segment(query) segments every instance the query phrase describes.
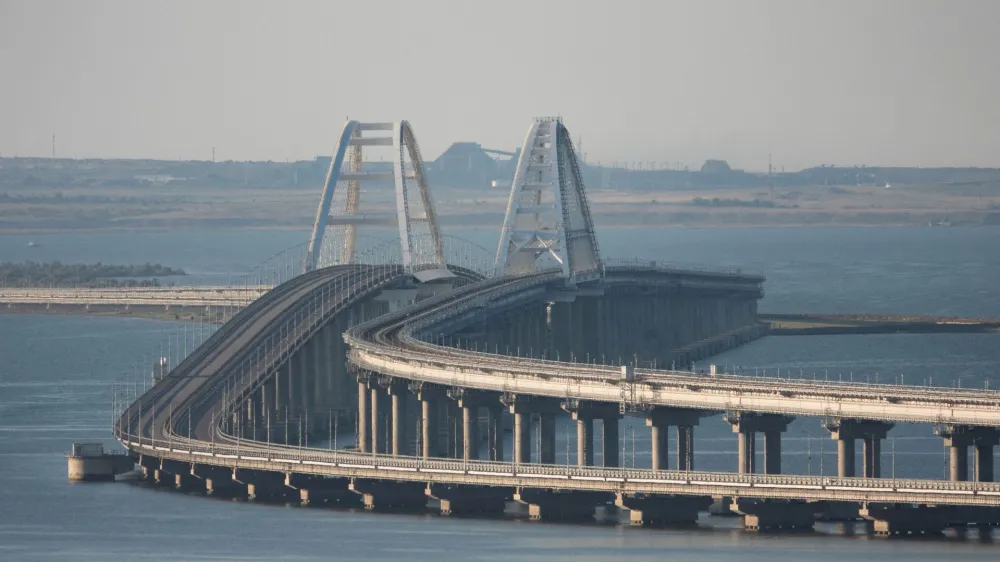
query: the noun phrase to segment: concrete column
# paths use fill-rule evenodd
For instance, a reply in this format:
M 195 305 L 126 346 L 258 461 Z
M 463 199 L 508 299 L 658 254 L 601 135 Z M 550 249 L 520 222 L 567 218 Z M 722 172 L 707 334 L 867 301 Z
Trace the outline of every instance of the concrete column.
M 668 470 L 668 457 L 669 453 L 668 442 L 668 434 L 669 426 L 652 423 L 652 420 L 646 420 L 651 429 L 651 435 L 652 445 L 651 449 L 652 461 L 652 470 Z
M 308 411 L 313 393 L 306 390 L 312 380 L 312 374 L 310 370 L 312 364 L 311 360 L 311 348 L 314 344 L 307 343 L 300 348 L 297 355 L 298 361 L 297 385 L 300 390 L 300 399 L 298 403 L 299 411 Z
M 953 443 L 949 448 L 949 472 L 951 481 L 968 481 L 968 447 L 964 444 Z
M 838 478 L 851 477 L 855 476 L 855 446 L 853 437 L 842 436 L 837 440 L 838 468 Z
M 874 435 L 865 435 L 863 443 L 864 478 L 881 478 L 881 439 Z
M 678 470 L 685 471 L 690 471 L 694 470 L 694 446 L 693 425 L 686 424 L 677 426 L 678 444 L 677 456 L 678 454 L 677 464 Z
M 765 444 L 764 457 L 764 470 L 765 474 L 781 474 L 781 431 L 768 431 L 764 433 Z
M 432 401 L 428 397 L 424 396 L 421 400 L 421 410 L 422 448 L 421 455 L 425 460 L 436 454 L 436 450 L 435 443 L 436 439 L 434 410 Z
M 868 420 L 848 419 L 835 419 L 826 423 L 826 427 L 831 433 L 831 437 L 838 441 L 838 477 L 852 477 L 856 475 L 855 464 L 855 439 L 861 438 L 863 442 L 863 476 L 870 478 L 880 476 L 880 458 L 881 440 L 885 438 L 889 430 L 893 427 L 892 423 Z
M 380 445 L 380 438 L 379 408 L 381 389 L 375 384 L 370 389 L 370 405 L 371 425 L 370 429 L 371 437 L 371 452 L 376 454 L 385 452 Z
M 392 417 L 391 442 L 392 440 L 392 454 L 395 456 L 407 455 L 409 447 L 407 442 L 406 421 L 406 396 L 403 390 L 395 387 L 390 390 L 391 397 Z
M 975 453 L 974 477 L 977 481 L 988 482 L 993 481 L 993 457 L 992 450 L 1000 441 L 1000 431 L 994 428 L 986 427 L 977 427 L 948 424 L 935 431 L 944 438 L 944 445 L 949 448 L 950 481 L 965 481 L 969 479 L 968 455 L 968 447 L 973 446 Z
M 523 412 L 515 412 L 514 417 L 513 439 L 514 441 L 513 454 L 515 463 L 530 463 L 531 439 L 531 431 L 530 414 Z
M 463 460 L 477 460 L 479 457 L 478 422 L 478 407 L 468 405 L 461 408 L 462 413 L 463 437 Z
M 365 453 L 370 452 L 371 438 L 368 425 L 369 419 L 368 405 L 370 400 L 367 382 L 358 381 L 358 412 L 357 414 L 358 428 L 357 444 L 359 453 Z
M 738 472 L 741 474 L 750 474 L 754 473 L 755 466 L 755 432 L 742 431 L 738 433 Z
M 603 418 L 602 458 L 604 467 L 616 467 L 620 466 L 619 423 L 619 417 Z
M 593 466 L 593 418 L 581 418 L 577 420 L 577 452 L 578 466 Z
M 503 438 L 502 409 L 498 406 L 491 406 L 487 409 L 488 415 L 488 420 L 487 424 L 488 430 L 488 459 L 492 461 L 503 461 Z
M 290 415 L 299 411 L 301 399 L 301 383 L 298 379 L 298 374 L 293 366 L 296 362 L 294 356 L 287 359 L 285 368 L 288 388 L 287 393 L 287 401 L 284 405 L 286 410 Z
M 543 464 L 555 464 L 555 438 L 556 434 L 555 415 L 552 413 L 542 413 L 539 418 L 540 428 L 540 457 L 539 462 Z
M 977 482 L 993 482 L 994 469 L 993 444 L 977 444 L 975 448 L 975 476 Z

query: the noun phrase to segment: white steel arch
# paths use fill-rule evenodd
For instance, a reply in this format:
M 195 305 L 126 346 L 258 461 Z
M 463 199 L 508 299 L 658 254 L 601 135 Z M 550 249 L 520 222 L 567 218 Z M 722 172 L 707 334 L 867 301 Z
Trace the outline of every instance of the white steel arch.
M 497 274 L 520 274 L 538 270 L 538 262 L 548 257 L 561 268 L 563 276 L 570 284 L 601 278 L 600 256 L 578 160 L 569 132 L 558 118 L 536 118 L 527 132 L 515 173 L 497 252 L 495 264 Z
M 441 234 L 422 160 L 413 131 L 407 121 L 387 123 L 365 123 L 347 120 L 331 160 L 318 207 L 306 259 L 306 271 L 329 265 L 354 263 L 357 258 L 357 230 L 360 225 L 398 225 L 402 265 L 408 271 L 421 274 L 424 278 L 448 276 Z M 394 186 L 395 212 L 389 212 L 384 208 L 361 212 L 362 183 L 369 188 Z M 364 147 L 392 147 L 391 167 L 388 163 L 364 161 Z M 432 242 L 417 243 L 418 239 Z

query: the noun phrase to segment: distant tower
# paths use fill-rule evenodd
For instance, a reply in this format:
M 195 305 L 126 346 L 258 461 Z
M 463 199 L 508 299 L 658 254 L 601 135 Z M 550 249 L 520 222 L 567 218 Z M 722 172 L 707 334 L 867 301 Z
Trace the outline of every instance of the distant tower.
M 53 160 L 56 158 L 56 136 L 53 132 L 52 139 L 51 156 Z

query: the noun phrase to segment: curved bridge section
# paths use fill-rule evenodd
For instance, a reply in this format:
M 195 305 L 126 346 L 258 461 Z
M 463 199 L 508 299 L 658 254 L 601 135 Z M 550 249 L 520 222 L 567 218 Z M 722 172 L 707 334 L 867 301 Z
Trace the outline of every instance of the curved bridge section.
M 760 278 L 740 275 L 717 275 L 642 267 L 607 268 L 603 287 L 580 287 L 569 295 L 559 270 L 496 278 L 459 286 L 417 289 L 402 267 L 343 266 L 314 271 L 281 285 L 248 307 L 158 385 L 122 413 L 115 435 L 135 454 L 151 478 L 259 497 L 295 493 L 305 501 L 362 499 L 369 508 L 420 507 L 432 496 L 445 512 L 494 510 L 510 499 L 526 504 L 533 518 L 587 518 L 596 504 L 613 501 L 637 523 L 693 519 L 712 497 L 734 498 L 729 508 L 743 514 L 749 528 L 811 526 L 818 502 L 848 503 L 885 533 L 936 529 L 953 520 L 991 522 L 1000 503 L 1000 483 L 886 479 L 874 474 L 821 477 L 783 475 L 772 459 L 762 472 L 749 466 L 735 473 L 695 472 L 690 452 L 698 417 L 715 412 L 725 414 L 742 437 L 763 431 L 771 443 L 775 421 L 794 415 L 819 415 L 843 442 L 853 433 L 890 428 L 893 421 L 936 421 L 950 443 L 981 443 L 999 420 L 995 393 L 771 380 L 699 375 L 689 372 L 549 358 L 548 351 L 560 345 L 551 325 L 560 305 L 619 295 L 683 292 L 757 300 Z M 654 466 L 650 470 L 619 467 L 617 420 L 625 413 L 645 416 L 654 433 Z M 309 369 L 336 360 L 323 334 L 324 327 L 345 328 L 352 374 L 351 384 L 296 391 L 298 383 L 323 384 Z M 504 334 L 492 335 L 482 318 L 509 317 L 512 310 L 541 316 L 550 348 L 520 356 L 500 353 L 491 338 L 504 338 L 505 343 L 537 337 L 529 323 L 505 323 Z M 578 427 L 577 464 L 570 466 L 555 464 L 554 415 L 569 415 Z M 330 424 L 349 425 L 356 422 L 357 445 L 346 450 L 327 444 L 308 446 Z M 671 425 L 679 429 L 677 466 L 669 467 L 663 438 Z M 307 395 L 328 396 L 341 392 L 355 404 L 294 403 Z M 594 420 L 601 422 L 603 467 L 593 466 Z M 512 458 L 506 462 L 502 427 L 508 413 L 513 428 Z M 895 504 L 927 504 L 916 528 L 912 513 Z M 393 291 L 411 291 L 403 301 L 416 302 L 394 310 Z M 306 352 L 314 341 L 326 342 L 326 351 Z M 289 405 L 284 412 L 266 407 L 271 400 Z M 454 334 L 465 334 L 477 342 L 469 349 L 469 339 L 456 343 Z M 487 412 L 484 435 L 480 413 Z

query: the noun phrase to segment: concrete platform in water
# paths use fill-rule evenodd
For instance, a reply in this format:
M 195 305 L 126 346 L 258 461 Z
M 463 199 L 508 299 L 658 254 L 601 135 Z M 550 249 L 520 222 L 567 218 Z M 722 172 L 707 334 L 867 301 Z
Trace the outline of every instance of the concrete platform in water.
M 67 455 L 68 463 L 68 480 L 73 481 L 113 481 L 116 475 L 132 471 L 135 466 L 135 461 L 127 452 L 105 451 L 101 443 L 78 443 L 73 445 L 71 453 Z

